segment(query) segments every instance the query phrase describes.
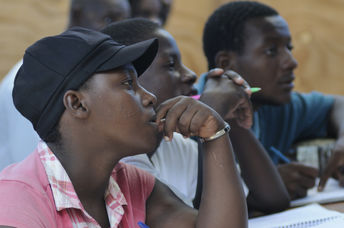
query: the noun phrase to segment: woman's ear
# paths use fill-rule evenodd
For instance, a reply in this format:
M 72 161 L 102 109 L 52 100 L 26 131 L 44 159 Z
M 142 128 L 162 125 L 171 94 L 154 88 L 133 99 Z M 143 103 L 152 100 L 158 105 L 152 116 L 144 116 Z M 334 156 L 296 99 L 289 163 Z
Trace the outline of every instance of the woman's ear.
M 77 118 L 82 118 L 82 119 L 86 118 L 89 114 L 89 110 L 87 106 L 85 98 L 82 93 L 72 90 L 68 90 L 65 94 L 63 98 L 63 102 L 67 112 L 68 112 L 73 116 Z
M 217 53 L 215 57 L 215 63 L 216 67 L 218 67 L 224 69 L 225 71 L 228 70 L 234 70 L 235 68 L 236 60 L 236 56 L 234 52 L 230 51 L 225 51 L 224 50 L 217 52 Z

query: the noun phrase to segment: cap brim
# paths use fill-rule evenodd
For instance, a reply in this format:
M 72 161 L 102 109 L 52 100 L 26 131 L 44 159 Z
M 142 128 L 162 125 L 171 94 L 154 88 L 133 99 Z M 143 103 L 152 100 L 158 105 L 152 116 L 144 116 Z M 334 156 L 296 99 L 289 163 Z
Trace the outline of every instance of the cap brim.
M 98 72 L 111 70 L 129 63 L 133 64 L 137 72 L 138 76 L 145 72 L 146 69 L 150 66 L 154 59 L 157 53 L 158 49 L 158 40 L 155 38 L 151 39 L 126 46 L 121 49 L 117 52 L 96 70 Z

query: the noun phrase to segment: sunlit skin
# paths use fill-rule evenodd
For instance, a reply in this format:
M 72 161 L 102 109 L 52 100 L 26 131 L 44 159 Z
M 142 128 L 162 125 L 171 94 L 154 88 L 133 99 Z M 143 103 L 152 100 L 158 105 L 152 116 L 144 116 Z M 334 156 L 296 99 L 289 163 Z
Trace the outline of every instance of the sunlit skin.
M 195 95 L 197 92 L 193 85 L 197 78 L 194 72 L 182 64 L 181 55 L 175 40 L 166 30 L 158 29 L 155 34 L 159 41 L 159 48 L 158 53 L 151 65 L 144 74 L 139 77 L 139 81 L 142 86 L 152 93 L 156 95 L 157 99 L 157 105 L 166 100 L 181 95 L 189 96 L 191 95 Z
M 261 91 L 252 95 L 253 106 L 256 108 L 264 104 L 283 104 L 289 102 L 291 98 L 291 92 L 294 87 L 293 82 L 295 78 L 294 74 L 294 70 L 297 66 L 297 62 L 292 54 L 292 48 L 291 35 L 286 21 L 280 16 L 269 16 L 271 17 L 256 18 L 247 21 L 244 27 L 244 41 L 242 53 L 234 54 L 234 57 L 228 67 L 238 73 L 253 87 L 260 87 Z
M 74 0 L 76 3 L 72 5 L 70 18 L 71 16 L 69 27 L 75 26 L 79 26 L 96 30 L 100 30 L 112 22 L 123 20 L 129 18 L 131 15 L 131 9 L 128 0 Z

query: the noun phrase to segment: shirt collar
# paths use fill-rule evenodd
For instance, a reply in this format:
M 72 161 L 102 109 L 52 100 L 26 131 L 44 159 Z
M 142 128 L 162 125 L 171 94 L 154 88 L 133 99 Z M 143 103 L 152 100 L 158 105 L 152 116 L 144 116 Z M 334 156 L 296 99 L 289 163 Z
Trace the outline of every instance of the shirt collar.
M 72 183 L 68 175 L 59 160 L 49 148 L 45 142 L 40 141 L 37 148 L 39 155 L 45 169 L 52 191 L 56 206 L 56 210 L 59 211 L 70 208 L 80 209 L 89 217 L 90 217 L 84 209 L 75 191 Z M 127 202 L 117 183 L 114 178 L 115 170 L 111 174 L 109 181 L 108 187 L 106 191 L 104 196 L 106 204 L 106 207 L 110 222 L 111 226 L 114 224 L 119 224 L 120 220 L 124 213 L 123 205 L 127 205 Z

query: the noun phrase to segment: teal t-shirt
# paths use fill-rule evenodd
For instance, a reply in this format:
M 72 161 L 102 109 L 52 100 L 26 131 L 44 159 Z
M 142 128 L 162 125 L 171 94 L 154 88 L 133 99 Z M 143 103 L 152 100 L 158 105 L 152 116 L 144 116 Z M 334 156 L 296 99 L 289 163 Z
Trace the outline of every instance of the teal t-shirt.
M 291 102 L 287 104 L 278 106 L 267 105 L 260 107 L 258 111 L 254 113 L 254 123 L 252 129 L 256 136 L 268 152 L 274 163 L 279 163 L 279 158 L 270 150 L 271 146 L 277 149 L 284 154 L 288 153 L 294 143 L 302 140 L 322 137 L 326 137 L 330 110 L 333 104 L 334 100 L 333 96 L 326 95 L 316 92 L 306 94 L 294 92 L 292 94 Z
M 313 92 L 306 94 L 294 92 L 293 91 L 290 103 L 276 106 L 268 105 L 260 107 L 258 111 L 254 113 L 254 123 L 252 127 L 253 132 L 268 152 L 275 164 L 280 162 L 279 158 L 270 149 L 272 146 L 284 154 L 288 153 L 294 143 L 302 140 L 323 137 L 327 137 L 327 130 L 329 115 L 329 113 L 334 101 L 333 97 L 329 95 L 324 95 L 317 92 Z M 201 94 L 204 87 L 206 74 L 202 74 L 195 86 Z

